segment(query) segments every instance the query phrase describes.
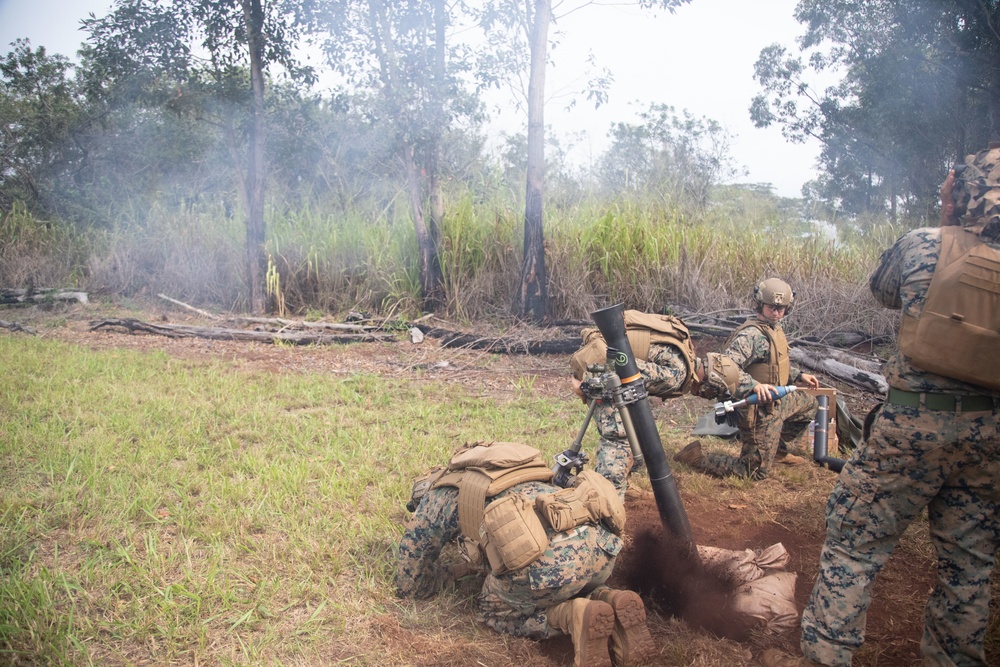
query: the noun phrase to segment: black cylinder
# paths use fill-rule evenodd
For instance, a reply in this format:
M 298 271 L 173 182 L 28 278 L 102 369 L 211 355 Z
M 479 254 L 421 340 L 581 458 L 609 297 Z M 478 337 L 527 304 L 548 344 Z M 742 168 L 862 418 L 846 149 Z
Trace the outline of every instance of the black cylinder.
M 813 456 L 816 463 L 828 466 L 831 471 L 841 472 L 846 460 L 828 456 L 828 448 L 829 400 L 827 396 L 820 395 L 816 397 L 818 406 L 815 424 L 813 444 Z
M 590 313 L 609 348 L 619 350 L 615 362 L 615 371 L 624 386 L 639 387 L 642 398 L 627 405 L 626 409 L 632 422 L 639 445 L 642 452 L 662 524 L 675 538 L 687 542 L 692 552 L 697 554 L 689 521 L 681 500 L 654 421 L 642 377 L 640 373 L 626 333 L 623 304 L 618 304 Z

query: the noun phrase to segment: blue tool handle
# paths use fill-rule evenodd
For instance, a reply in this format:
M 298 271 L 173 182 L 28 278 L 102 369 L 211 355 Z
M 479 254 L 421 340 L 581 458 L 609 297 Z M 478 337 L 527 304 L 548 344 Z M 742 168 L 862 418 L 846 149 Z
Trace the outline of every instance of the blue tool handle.
M 771 392 L 774 399 L 780 399 L 798 388 L 794 385 L 788 385 L 786 386 L 776 386 L 772 392 Z M 756 393 L 752 393 L 745 399 L 747 405 L 753 405 L 757 404 L 759 400 Z

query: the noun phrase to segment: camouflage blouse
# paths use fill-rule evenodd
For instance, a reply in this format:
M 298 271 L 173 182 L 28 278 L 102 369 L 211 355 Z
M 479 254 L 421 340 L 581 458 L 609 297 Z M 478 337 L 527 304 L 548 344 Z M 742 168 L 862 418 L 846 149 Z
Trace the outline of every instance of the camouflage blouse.
M 750 394 L 759 383 L 744 370 L 752 364 L 769 362 L 771 353 L 770 341 L 767 335 L 756 326 L 749 326 L 737 332 L 730 341 L 723 353 L 733 359 L 740 369 L 740 375 L 734 397 L 742 398 Z M 792 364 L 789 369 L 789 378 L 791 382 L 797 382 L 803 372 Z M 780 322 L 775 328 L 781 329 Z

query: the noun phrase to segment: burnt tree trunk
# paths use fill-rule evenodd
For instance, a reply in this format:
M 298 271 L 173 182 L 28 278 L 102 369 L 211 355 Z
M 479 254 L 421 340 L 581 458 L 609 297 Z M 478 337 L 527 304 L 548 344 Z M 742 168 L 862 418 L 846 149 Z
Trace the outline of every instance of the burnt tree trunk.
M 426 223 L 423 211 L 421 187 L 413 154 L 413 146 L 404 141 L 403 150 L 404 163 L 407 175 L 408 189 L 419 256 L 419 264 L 423 304 L 423 308 L 428 311 L 435 311 L 444 306 L 443 285 L 443 277 L 437 250 L 436 234 L 432 234 Z
M 369 17 L 385 98 L 392 111 L 393 119 L 399 131 L 399 143 L 407 179 L 408 198 L 411 206 L 418 250 L 418 257 L 422 296 L 422 305 L 425 310 L 434 311 L 444 306 L 443 278 L 438 251 L 437 227 L 432 219 L 432 228 L 428 228 L 423 209 L 423 191 L 419 174 L 414 158 L 414 142 L 405 129 L 405 113 L 397 89 L 400 78 L 396 52 L 389 21 L 383 3 L 379 0 L 369 0 Z
M 250 67 L 252 98 L 252 123 L 249 140 L 247 176 L 245 183 L 248 210 L 247 229 L 247 276 L 251 311 L 256 314 L 264 314 L 266 307 L 264 282 L 267 269 L 266 265 L 264 207 L 265 168 L 264 162 L 265 124 L 264 114 L 263 31 L 264 16 L 261 0 L 241 0 L 247 32 L 250 57 Z
M 527 165 L 524 233 L 524 251 L 519 284 L 515 297 L 513 310 L 516 316 L 537 323 L 543 323 L 549 316 L 549 304 L 544 242 L 544 93 L 545 73 L 548 29 L 551 18 L 551 0 L 535 0 L 530 42 L 531 56 L 528 98 Z

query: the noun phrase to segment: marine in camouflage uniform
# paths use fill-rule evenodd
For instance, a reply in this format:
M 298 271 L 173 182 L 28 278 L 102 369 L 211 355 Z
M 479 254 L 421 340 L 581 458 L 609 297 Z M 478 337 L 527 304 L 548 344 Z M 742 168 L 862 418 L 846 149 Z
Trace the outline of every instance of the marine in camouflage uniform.
M 488 573 L 477 597 L 477 620 L 502 633 L 539 640 L 569 634 L 574 642 L 574 666 L 579 667 L 623 667 L 647 660 L 656 649 L 645 623 L 646 615 L 641 598 L 632 591 L 614 590 L 603 585 L 610 576 L 624 541 L 600 523 L 585 523 L 561 533 L 546 525 L 548 544 L 543 554 L 524 568 L 499 574 Z M 432 596 L 455 577 L 455 572 L 439 565 L 437 560 L 444 545 L 459 537 L 459 489 L 444 486 L 428 490 L 408 525 L 400 543 L 396 583 L 399 596 L 424 598 Z M 537 481 L 518 484 L 487 499 L 489 503 L 515 493 L 533 500 L 538 495 L 556 493 L 560 487 Z
M 581 471 L 567 489 L 550 484 L 553 474 L 536 449 L 514 442 L 476 442 L 458 448 L 446 466 L 436 466 L 415 480 L 408 508 L 414 512 L 400 541 L 395 581 L 399 597 L 429 598 L 461 575 L 478 571 L 479 560 L 488 569 L 477 599 L 477 619 L 497 631 L 538 640 L 568 633 L 574 642 L 574 667 L 623 667 L 649 659 L 656 648 L 646 624 L 646 612 L 641 598 L 635 592 L 604 587 L 623 544 L 621 533 L 625 524 L 625 508 L 611 483 L 593 471 Z M 450 568 L 437 562 L 445 545 L 456 541 L 474 567 L 463 564 Z
M 628 476 L 633 467 L 634 460 L 622 420 L 614 406 L 601 403 L 595 411 L 594 417 L 600 437 L 594 463 L 594 470 L 613 483 L 623 498 L 627 487 Z M 636 359 L 636 363 L 645 383 L 647 392 L 652 396 L 664 396 L 677 395 L 688 381 L 688 366 L 680 350 L 674 345 L 650 344 L 647 360 Z
M 590 593 L 606 582 L 612 572 L 616 557 L 623 545 L 622 539 L 601 525 L 585 524 L 564 533 L 559 533 L 545 525 L 550 544 L 543 555 L 522 570 L 498 575 L 488 574 L 477 599 L 478 619 L 497 631 L 520 637 L 543 639 L 564 634 L 547 623 L 546 609 L 559 603 Z M 437 562 L 444 545 L 458 538 L 461 532 L 458 520 L 458 488 L 440 487 L 428 491 L 408 524 L 400 543 L 396 583 L 398 594 L 402 597 L 428 598 L 439 592 L 454 576 Z M 525 482 L 487 499 L 491 502 L 517 492 L 531 499 L 541 494 L 558 492 L 560 487 L 541 482 Z
M 818 405 L 814 397 L 804 392 L 792 392 L 782 398 L 739 408 L 736 423 L 742 445 L 739 457 L 718 453 L 701 453 L 699 444 L 696 452 L 682 451 L 677 458 L 703 472 L 718 477 L 732 476 L 756 479 L 766 478 L 777 456 L 787 453 L 789 444 L 801 436 L 815 417 Z M 754 392 L 763 398 L 768 387 L 787 384 L 789 380 L 815 387 L 819 386 L 818 379 L 789 364 L 779 372 L 779 360 L 783 358 L 787 364 L 788 348 L 780 322 L 792 301 L 786 294 L 785 310 L 769 319 L 762 313 L 765 306 L 775 307 L 769 288 L 771 284 L 784 286 L 787 292 L 792 291 L 783 281 L 769 279 L 758 286 L 756 307 L 758 312 L 734 333 L 723 353 L 735 362 L 741 371 L 734 398 L 741 399 Z M 747 370 L 762 368 L 757 377 L 770 379 L 770 383 L 757 380 Z
M 909 524 L 926 508 L 937 559 L 937 580 L 926 605 L 921 651 L 923 665 L 986 666 L 984 642 L 990 603 L 990 577 L 1000 545 L 1000 392 L 919 369 L 900 351 L 887 362 L 884 371 L 891 389 L 887 401 L 873 424 L 869 440 L 849 459 L 827 503 L 827 536 L 821 553 L 819 575 L 802 617 L 801 661 L 775 655 L 762 656 L 765 665 L 819 665 L 849 667 L 853 652 L 863 644 L 866 616 L 875 579 Z M 902 310 L 905 316 L 920 317 L 942 247 L 942 229 L 922 228 L 906 233 L 884 252 L 869 284 L 875 297 L 887 307 Z M 1000 249 L 1000 169 L 1000 148 L 992 148 L 965 161 L 993 178 L 982 185 L 993 193 L 991 206 L 962 217 L 961 224 L 992 248 Z M 952 174 L 942 187 L 943 223 L 953 225 L 956 221 L 950 210 Z M 994 271 L 992 292 L 1000 290 Z

